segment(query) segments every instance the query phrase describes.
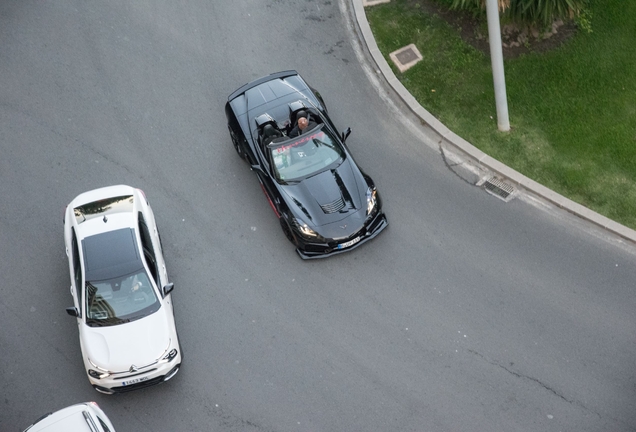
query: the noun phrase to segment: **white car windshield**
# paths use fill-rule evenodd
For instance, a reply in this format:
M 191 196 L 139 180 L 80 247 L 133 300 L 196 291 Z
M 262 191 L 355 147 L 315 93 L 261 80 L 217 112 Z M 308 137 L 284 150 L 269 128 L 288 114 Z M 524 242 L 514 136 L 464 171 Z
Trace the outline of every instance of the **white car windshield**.
M 107 326 L 119 324 L 139 319 L 151 314 L 159 309 L 160 303 L 145 270 L 142 269 L 129 275 L 123 277 L 99 281 L 87 281 L 85 285 L 86 313 L 86 323 L 90 326 Z
M 345 157 L 345 153 L 336 139 L 321 124 L 297 137 L 267 145 L 269 156 L 272 163 L 272 169 L 277 179 L 284 181 L 298 181 L 323 171 L 330 167 L 339 165 Z

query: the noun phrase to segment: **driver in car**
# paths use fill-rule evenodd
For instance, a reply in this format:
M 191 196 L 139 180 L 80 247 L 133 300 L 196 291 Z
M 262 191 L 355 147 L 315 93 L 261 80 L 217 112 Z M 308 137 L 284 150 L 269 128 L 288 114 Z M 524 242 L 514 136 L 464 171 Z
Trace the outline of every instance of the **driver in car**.
M 306 113 L 301 111 L 298 115 L 297 123 L 294 127 L 289 133 L 289 137 L 295 137 L 300 135 L 306 131 L 311 130 L 317 126 L 317 122 L 309 121 Z

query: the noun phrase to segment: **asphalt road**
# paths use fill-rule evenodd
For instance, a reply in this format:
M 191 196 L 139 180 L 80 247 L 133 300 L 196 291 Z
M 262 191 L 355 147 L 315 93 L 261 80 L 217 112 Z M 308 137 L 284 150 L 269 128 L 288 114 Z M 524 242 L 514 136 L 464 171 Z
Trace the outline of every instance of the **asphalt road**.
M 523 196 L 506 203 L 467 183 L 446 166 L 425 128 L 411 122 L 367 74 L 374 72 L 359 61 L 360 50 L 347 13 L 348 1 L 235 0 L 231 2 L 79 1 L 26 1 L 0 2 L 0 343 L 1 431 L 20 431 L 43 413 L 82 401 L 96 400 L 120 431 L 455 431 L 460 430 L 585 431 L 636 430 L 636 307 L 634 249 L 570 216 Z M 75 195 L 90 189 L 120 182 L 142 188 L 152 204 L 162 233 L 169 274 L 176 287 L 173 295 L 178 328 L 185 355 L 182 371 L 167 384 L 111 398 L 93 391 L 82 368 L 76 324 L 63 310 L 72 303 L 62 233 L 62 210 Z M 235 155 L 225 125 L 223 107 L 229 92 L 252 79 L 283 69 L 297 69 L 323 96 L 338 127 L 354 129 L 348 143 L 359 164 L 376 180 L 391 224 L 377 239 L 348 254 L 312 262 L 301 261 L 283 235 L 253 173 Z

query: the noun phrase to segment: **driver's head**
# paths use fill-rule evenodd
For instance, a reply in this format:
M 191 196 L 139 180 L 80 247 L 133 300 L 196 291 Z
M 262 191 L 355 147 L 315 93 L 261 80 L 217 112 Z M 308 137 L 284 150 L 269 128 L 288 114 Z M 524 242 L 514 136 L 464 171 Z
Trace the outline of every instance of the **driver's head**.
M 298 120 L 298 125 L 299 129 L 304 130 L 308 125 L 308 121 L 306 117 L 299 117 Z

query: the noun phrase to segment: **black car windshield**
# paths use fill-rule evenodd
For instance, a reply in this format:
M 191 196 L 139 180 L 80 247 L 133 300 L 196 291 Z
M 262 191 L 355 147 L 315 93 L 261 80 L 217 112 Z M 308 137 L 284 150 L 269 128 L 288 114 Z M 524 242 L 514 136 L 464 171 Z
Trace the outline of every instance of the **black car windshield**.
M 115 325 L 132 321 L 142 318 L 155 312 L 160 308 L 159 300 L 145 270 L 141 269 L 131 274 L 119 278 L 97 281 L 87 281 L 85 285 L 86 313 L 86 324 L 92 327 Z
M 335 165 L 339 165 L 346 156 L 337 139 L 333 137 L 325 127 L 321 124 L 297 137 L 267 145 L 273 171 L 276 178 L 285 182 L 301 180 L 323 171 Z

